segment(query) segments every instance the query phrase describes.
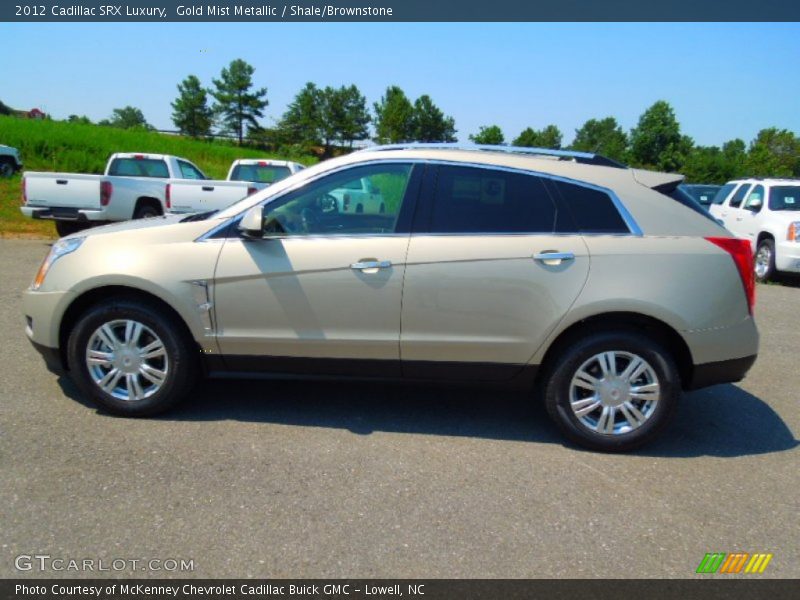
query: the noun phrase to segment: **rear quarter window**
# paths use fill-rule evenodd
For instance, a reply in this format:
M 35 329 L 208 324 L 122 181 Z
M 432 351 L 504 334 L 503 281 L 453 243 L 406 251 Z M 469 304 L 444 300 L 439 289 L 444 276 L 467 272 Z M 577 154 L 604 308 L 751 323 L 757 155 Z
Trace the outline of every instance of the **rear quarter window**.
M 577 231 L 581 233 L 598 233 L 613 234 L 630 233 L 629 229 L 610 196 L 605 192 L 576 184 L 559 181 L 555 181 L 554 186 L 563 203 L 572 219 L 572 224 L 566 219 L 559 219 L 559 232 L 564 233 Z
M 712 204 L 716 204 L 718 205 L 723 203 L 731 192 L 736 186 L 736 184 L 729 183 L 722 186 L 716 194 L 712 200 Z

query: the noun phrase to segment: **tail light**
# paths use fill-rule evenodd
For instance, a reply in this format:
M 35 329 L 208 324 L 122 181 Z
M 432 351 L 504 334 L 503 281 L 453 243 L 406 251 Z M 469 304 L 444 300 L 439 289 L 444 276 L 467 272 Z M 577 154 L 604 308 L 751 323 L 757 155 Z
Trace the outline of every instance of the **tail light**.
M 247 195 L 249 196 L 257 192 L 259 190 L 255 187 L 248 187 L 247 190 Z
M 734 238 L 706 237 L 705 239 L 724 250 L 730 254 L 737 268 L 745 291 L 749 311 L 752 316 L 755 303 L 755 278 L 754 274 L 752 249 L 749 240 Z
M 23 205 L 27 204 L 26 180 L 26 178 L 22 178 L 21 185 L 21 194 L 22 203 Z
M 172 184 L 168 183 L 165 188 L 165 204 L 167 210 L 171 209 L 171 185 Z
M 102 181 L 100 185 L 100 202 L 101 206 L 108 206 L 110 202 L 113 191 L 113 184 L 109 181 Z
M 268 166 L 269 164 L 268 162 L 264 161 L 259 161 L 258 164 L 258 166 Z
M 134 154 L 134 159 L 137 160 L 142 160 L 145 158 L 143 154 L 136 154 L 135 156 Z

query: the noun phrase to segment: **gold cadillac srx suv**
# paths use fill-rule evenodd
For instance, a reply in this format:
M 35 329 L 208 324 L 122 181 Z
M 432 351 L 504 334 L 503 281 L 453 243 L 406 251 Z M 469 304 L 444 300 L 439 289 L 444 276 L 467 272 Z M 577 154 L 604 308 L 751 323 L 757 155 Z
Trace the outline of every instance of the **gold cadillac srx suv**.
M 65 237 L 54 244 L 23 300 L 28 336 L 53 370 L 67 370 L 84 394 L 112 413 L 141 417 L 161 412 L 189 394 L 198 376 L 297 375 L 467 382 L 524 387 L 543 399 L 550 415 L 572 441 L 597 450 L 629 450 L 653 438 L 667 423 L 682 390 L 741 380 L 755 360 L 759 340 L 753 317 L 754 287 L 750 243 L 735 238 L 676 189 L 682 176 L 631 169 L 594 154 L 508 147 L 454 147 L 450 145 L 406 145 L 374 148 L 313 166 L 217 213 L 156 218 L 112 225 Z M 349 188 L 364 181 L 383 199 L 384 211 L 341 211 Z

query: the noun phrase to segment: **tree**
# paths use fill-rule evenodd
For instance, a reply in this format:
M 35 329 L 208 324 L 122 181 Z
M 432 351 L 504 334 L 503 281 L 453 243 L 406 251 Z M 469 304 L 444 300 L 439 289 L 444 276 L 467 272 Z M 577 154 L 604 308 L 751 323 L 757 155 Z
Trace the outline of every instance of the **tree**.
M 773 127 L 759 131 L 756 138 L 752 141 L 746 158 L 745 164 L 748 175 L 766 177 L 800 177 L 800 141 L 794 133 L 785 129 L 778 129 Z
M 413 139 L 420 142 L 456 142 L 455 132 L 456 133 L 454 118 L 446 115 L 436 106 L 428 95 L 422 95 L 415 101 L 412 121 Z
M 278 126 L 285 143 L 306 145 L 304 146 L 316 145 L 321 142 L 322 114 L 322 92 L 313 82 L 308 82 L 298 93 L 289 105 Z
M 342 91 L 344 88 L 337 89 L 328 86 L 322 90 L 320 97 L 321 99 L 321 113 L 320 130 L 325 148 L 324 152 L 326 156 L 330 155 L 331 146 L 333 141 L 339 138 L 342 127 L 345 119 L 344 98 Z
M 13 113 L 13 109 L 12 109 L 6 105 L 1 101 L 0 102 L 0 115 L 10 115 Z
M 389 86 L 379 103 L 374 103 L 376 137 L 375 141 L 379 143 L 398 143 L 410 141 L 414 139 L 413 123 L 414 119 L 414 108 L 402 89 L 397 86 Z
M 367 139 L 369 135 L 368 125 L 372 119 L 368 111 L 366 98 L 361 93 L 357 86 L 353 84 L 348 87 L 344 87 L 340 88 L 339 92 L 341 96 L 342 112 L 343 119 L 339 127 L 339 136 L 342 142 L 347 144 L 352 148 L 353 141 Z
M 634 165 L 668 171 L 675 171 L 680 170 L 693 145 L 692 139 L 681 134 L 680 127 L 672 108 L 666 101 L 661 100 L 656 102 L 642 114 L 637 125 L 631 132 L 631 159 Z
M 721 184 L 733 179 L 741 177 L 747 174 L 745 164 L 746 154 L 744 142 L 738 138 L 725 143 L 721 149 L 715 146 L 707 147 L 698 146 L 693 148 L 687 157 L 681 172 L 686 176 L 688 182 L 701 183 L 714 183 Z
M 114 127 L 125 129 L 135 128 L 154 129 L 147 122 L 141 110 L 135 107 L 129 106 L 122 108 L 117 108 L 113 110 L 110 120 L 100 124 L 107 124 Z
M 481 126 L 477 134 L 471 134 L 469 137 L 470 140 L 477 144 L 498 145 L 503 144 L 505 139 L 502 131 L 500 127 L 496 125 L 491 125 L 489 126 Z
M 596 153 L 618 161 L 625 162 L 626 158 L 628 142 L 627 136 L 614 117 L 608 117 L 600 120 L 594 119 L 587 120 L 577 131 L 571 148 L 575 150 Z
M 512 145 L 516 146 L 525 147 L 556 149 L 561 149 L 562 134 L 557 126 L 553 125 L 547 125 L 544 129 L 537 131 L 529 127 L 524 130 L 519 136 L 512 141 Z
M 85 115 L 80 116 L 75 114 L 70 114 L 67 119 L 67 122 L 71 123 L 84 124 L 91 124 L 91 120 Z
M 173 111 L 172 120 L 181 133 L 194 137 L 200 137 L 209 135 L 213 121 L 213 111 L 208 107 L 206 90 L 202 87 L 199 79 L 194 75 L 190 75 L 177 86 L 179 95 L 171 104 Z
M 260 88 L 251 92 L 253 85 L 252 79 L 255 69 L 242 59 L 234 59 L 227 68 L 222 68 L 220 80 L 212 79 L 215 89 L 211 91 L 216 101 L 214 108 L 215 113 L 220 115 L 223 129 L 237 135 L 239 144 L 241 144 L 247 127 L 253 128 L 258 127 L 257 117 L 263 116 L 263 110 L 268 104 L 266 97 L 268 88 Z

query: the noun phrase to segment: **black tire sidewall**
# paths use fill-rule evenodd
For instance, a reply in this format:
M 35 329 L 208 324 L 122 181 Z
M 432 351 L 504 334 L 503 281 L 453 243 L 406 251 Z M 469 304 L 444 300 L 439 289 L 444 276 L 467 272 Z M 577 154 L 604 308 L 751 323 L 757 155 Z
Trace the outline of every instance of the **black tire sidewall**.
M 593 333 L 562 352 L 545 385 L 545 401 L 548 412 L 569 439 L 582 446 L 594 450 L 617 452 L 632 450 L 652 440 L 666 427 L 674 413 L 680 393 L 680 379 L 674 361 L 661 345 L 639 334 L 624 332 Z M 661 387 L 661 395 L 654 412 L 644 425 L 629 433 L 616 435 L 606 435 L 593 432 L 582 425 L 571 409 L 569 401 L 569 386 L 575 372 L 586 360 L 599 353 L 612 350 L 629 352 L 639 356 L 648 362 L 655 372 Z
M 770 250 L 770 259 L 767 272 L 763 277 L 759 277 L 756 272 L 755 275 L 756 280 L 760 282 L 767 282 L 776 274 L 775 259 L 775 245 L 773 241 L 769 239 L 764 239 L 758 246 L 756 253 L 756 257 L 763 246 L 767 246 Z
M 138 208 L 133 218 L 136 219 L 153 218 L 161 216 L 158 210 L 152 206 L 148 205 Z
M 190 351 L 190 347 L 172 320 L 164 316 L 154 307 L 129 300 L 111 300 L 90 309 L 79 318 L 68 339 L 67 353 L 71 376 L 79 388 L 96 403 L 114 414 L 125 416 L 149 416 L 164 412 L 186 395 L 194 381 L 196 371 L 195 360 Z M 147 398 L 137 401 L 128 401 L 117 399 L 100 389 L 91 378 L 84 360 L 87 345 L 91 336 L 102 324 L 119 319 L 131 319 L 146 325 L 160 338 L 166 348 L 169 364 L 167 379 L 159 391 Z

